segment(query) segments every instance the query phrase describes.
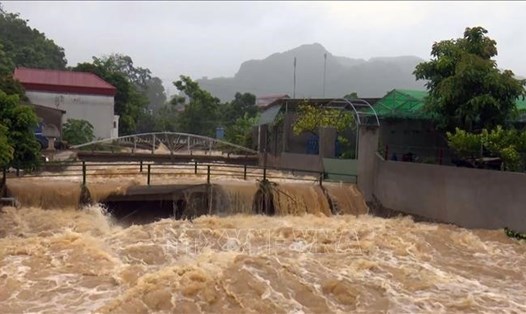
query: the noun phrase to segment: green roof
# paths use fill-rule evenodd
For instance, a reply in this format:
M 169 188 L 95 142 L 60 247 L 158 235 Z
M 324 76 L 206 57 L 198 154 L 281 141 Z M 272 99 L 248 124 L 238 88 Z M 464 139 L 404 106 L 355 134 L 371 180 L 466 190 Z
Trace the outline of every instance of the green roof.
M 421 101 L 424 101 L 428 94 L 428 92 L 427 91 L 419 90 L 414 90 L 398 89 L 393 90 L 396 91 L 400 93 Z
M 395 118 L 418 119 L 429 119 L 431 114 L 424 112 L 425 99 L 428 95 L 427 91 L 420 90 L 416 90 L 394 89 L 386 94 L 382 99 L 375 103 L 374 108 L 377 114 L 381 118 Z M 526 111 L 526 99 L 519 98 L 516 102 L 517 109 L 521 111 Z
M 427 118 L 430 116 L 424 112 L 423 108 L 425 103 L 425 99 L 428 94 L 426 91 L 414 90 L 394 89 L 388 93 L 374 105 L 377 115 L 382 118 L 390 117 L 399 118 Z

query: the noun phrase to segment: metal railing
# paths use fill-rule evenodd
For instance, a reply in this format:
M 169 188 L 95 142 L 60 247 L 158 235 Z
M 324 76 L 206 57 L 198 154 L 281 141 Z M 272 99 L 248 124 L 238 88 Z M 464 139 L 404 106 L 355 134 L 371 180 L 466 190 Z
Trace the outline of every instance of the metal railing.
M 407 161 L 421 163 L 440 164 L 444 164 L 448 165 L 452 164 L 450 159 L 454 158 L 454 152 L 450 149 L 446 147 L 420 146 L 399 145 L 386 144 L 388 145 L 381 145 L 378 150 L 385 160 L 403 161 Z
M 386 160 L 433 164 L 453 166 L 473 168 L 480 168 L 498 170 L 504 170 L 518 172 L 526 172 L 526 152 L 518 152 L 519 160 L 513 170 L 508 169 L 508 165 L 504 165 L 502 160 L 497 156 L 493 156 L 488 152 L 479 150 L 475 150 L 471 152 L 465 152 L 461 155 L 453 149 L 447 147 L 431 146 L 419 146 L 397 145 L 388 144 L 379 146 L 378 153 Z
M 82 185 L 86 185 L 91 177 L 110 177 L 114 176 L 125 177 L 145 177 L 147 186 L 156 183 L 156 179 L 166 179 L 178 177 L 206 179 L 206 183 L 210 184 L 213 179 L 238 179 L 247 180 L 251 179 L 270 180 L 294 180 L 318 182 L 320 186 L 326 181 L 331 181 L 326 178 L 330 175 L 335 175 L 346 179 L 336 181 L 341 182 L 357 183 L 357 175 L 298 169 L 229 164 L 215 163 L 202 163 L 197 161 L 189 163 L 181 163 L 137 162 L 112 162 L 106 163 L 79 161 L 68 162 L 47 162 L 37 171 L 28 173 L 18 170 L 9 173 L 4 169 L 2 182 L 4 183 L 10 178 L 29 178 L 78 177 Z

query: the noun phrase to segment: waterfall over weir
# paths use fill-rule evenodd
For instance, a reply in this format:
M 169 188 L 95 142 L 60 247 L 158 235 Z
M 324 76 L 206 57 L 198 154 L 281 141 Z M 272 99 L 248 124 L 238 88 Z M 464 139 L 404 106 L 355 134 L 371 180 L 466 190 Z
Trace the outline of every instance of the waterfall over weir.
M 207 185 L 204 180 L 165 180 L 164 185 L 144 186 L 144 182 L 114 178 L 92 178 L 84 190 L 77 177 L 70 179 L 12 179 L 8 181 L 8 193 L 18 199 L 22 206 L 0 208 L 0 308 L 2 313 L 362 313 L 526 313 L 526 246 L 524 242 L 508 238 L 502 230 L 471 230 L 443 224 L 415 222 L 409 217 L 387 219 L 361 214 L 367 212 L 361 193 L 352 185 L 280 182 L 272 183 L 227 180 Z
M 19 201 L 24 207 L 39 207 L 44 209 L 79 208 L 83 205 L 100 203 L 104 205 L 115 218 L 133 222 L 150 222 L 158 218 L 193 218 L 204 215 L 217 215 L 221 216 L 239 214 L 296 215 L 312 214 L 330 216 L 334 214 L 367 214 L 367 208 L 361 194 L 355 185 L 333 184 L 326 183 L 323 187 L 311 182 L 305 183 L 287 183 L 228 181 L 210 184 L 196 184 L 184 183 L 164 185 L 141 186 L 135 182 L 121 183 L 104 182 L 88 184 L 85 188 L 74 182 L 60 182 L 47 184 L 26 180 L 11 180 L 8 185 L 8 193 Z M 261 198 L 266 198 L 267 202 Z

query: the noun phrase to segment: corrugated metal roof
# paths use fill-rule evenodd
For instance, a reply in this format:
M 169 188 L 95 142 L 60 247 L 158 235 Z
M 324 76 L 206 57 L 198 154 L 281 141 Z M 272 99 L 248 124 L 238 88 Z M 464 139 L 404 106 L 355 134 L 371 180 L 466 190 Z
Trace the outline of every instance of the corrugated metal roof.
M 26 68 L 15 68 L 14 77 L 21 82 L 24 87 L 29 90 L 48 90 L 58 92 L 62 90 L 65 92 L 81 92 L 114 95 L 116 91 L 116 88 L 93 73 L 55 70 L 42 69 Z
M 273 123 L 277 115 L 281 109 L 283 105 L 278 105 L 269 108 L 262 112 L 260 116 L 259 120 L 256 124 L 256 126 L 262 125 L 269 124 Z
M 269 95 L 256 98 L 256 106 L 259 107 L 266 107 L 275 101 L 279 99 L 286 99 L 291 98 L 286 94 L 281 94 L 279 95 Z

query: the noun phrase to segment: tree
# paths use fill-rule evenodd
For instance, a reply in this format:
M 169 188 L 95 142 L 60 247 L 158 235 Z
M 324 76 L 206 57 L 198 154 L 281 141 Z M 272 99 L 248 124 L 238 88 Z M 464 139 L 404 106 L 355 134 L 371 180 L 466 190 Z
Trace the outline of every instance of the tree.
M 68 119 L 66 123 L 63 125 L 62 134 L 64 141 L 71 145 L 77 145 L 86 143 L 91 142 L 95 138 L 94 133 L 94 129 L 93 125 L 89 122 L 85 120 L 81 119 Z
M 353 152 L 348 139 L 341 134 L 347 129 L 354 128 L 355 122 L 354 118 L 350 111 L 338 109 L 326 108 L 312 104 L 306 101 L 298 107 L 298 117 L 293 126 L 293 132 L 297 135 L 306 132 L 308 132 L 314 135 L 318 135 L 319 129 L 322 127 L 332 127 L 338 132 L 337 139 L 342 146 L 342 150 L 344 151 L 340 157 L 347 158 L 354 156 L 355 152 Z
M 1 76 L 10 75 L 15 67 L 14 62 L 8 57 L 6 52 L 5 52 L 2 44 L 0 42 L 0 74 Z
M 3 167 L 7 167 L 13 159 L 13 155 L 14 151 L 13 147 L 9 144 L 8 133 L 8 129 L 0 123 L 0 166 Z
M 359 98 L 357 92 L 353 92 L 349 94 L 348 94 L 343 97 L 345 99 L 352 100 L 357 99 Z
M 28 26 L 27 20 L 21 19 L 18 13 L 10 13 L 6 12 L 2 9 L 0 12 L 0 42 L 2 45 L 0 55 L 0 68 L 7 67 L 9 74 L 13 71 L 15 66 L 20 66 L 40 68 L 60 69 L 64 69 L 67 63 L 65 56 L 64 49 L 55 44 L 53 40 L 49 39 L 41 32 Z
M 515 129 L 504 129 L 500 125 L 491 130 L 483 129 L 481 133 L 477 134 L 472 133 L 456 128 L 455 133 L 447 132 L 448 142 L 449 146 L 455 150 L 461 158 L 469 158 L 473 159 L 487 155 L 498 157 L 503 161 L 504 169 L 512 171 L 518 171 L 524 166 L 520 153 L 526 151 L 526 132 L 521 132 Z
M 172 132 L 176 132 L 178 128 L 177 127 L 177 122 L 179 113 L 174 105 L 169 104 L 161 107 L 156 110 L 153 114 L 154 126 L 154 130 L 158 132 L 165 132 L 163 131 Z
M 219 126 L 219 110 L 220 102 L 218 98 L 214 97 L 208 92 L 200 88 L 197 82 L 195 82 L 189 77 L 181 75 L 178 81 L 174 82 L 174 84 L 178 90 L 186 95 L 189 100 L 185 107 L 185 109 L 182 113 L 178 115 L 177 123 L 180 131 L 195 134 L 214 137 L 216 128 Z M 176 97 L 172 100 L 172 104 L 176 105 L 182 102 L 184 100 L 180 97 Z
M 251 131 L 257 120 L 257 116 L 252 116 L 247 112 L 243 116 L 239 118 L 233 123 L 228 124 L 225 130 L 225 140 L 231 143 L 246 147 L 252 147 L 251 142 L 252 138 Z
M 18 95 L 8 95 L 4 92 L 0 90 L 0 123 L 7 130 L 4 134 L 7 138 L 8 147 L 12 148 L 13 153 L 10 165 L 24 169 L 35 169 L 39 164 L 40 147 L 35 137 L 34 132 L 38 121 L 35 113 L 32 107 L 21 105 L 19 99 Z
M 433 44 L 431 52 L 432 60 L 417 65 L 414 74 L 417 80 L 427 80 L 426 86 L 429 92 L 426 102 L 426 108 L 431 112 L 439 127 L 448 130 L 453 130 L 457 127 L 469 131 L 484 128 L 492 128 L 498 125 L 504 125 L 513 115 L 515 111 L 515 102 L 518 97 L 525 95 L 525 80 L 515 79 L 512 70 L 498 70 L 496 62 L 491 58 L 497 55 L 496 41 L 486 36 L 487 30 L 481 27 L 466 28 L 462 38 L 441 41 Z
M 146 90 L 148 81 L 152 79 L 150 69 L 144 68 L 134 66 L 133 60 L 130 56 L 118 53 L 114 53 L 107 56 L 103 56 L 102 58 L 98 58 L 94 57 L 94 63 L 102 66 L 111 72 L 115 72 L 123 74 L 127 78 L 129 82 L 133 84 L 142 92 Z
M 176 106 L 170 104 L 166 104 L 162 106 L 153 110 L 152 110 L 151 114 L 149 111 L 142 112 L 140 116 L 137 125 L 137 133 L 160 132 L 176 132 L 178 128 L 177 127 L 177 117 L 179 113 L 177 111 Z
M 256 116 L 258 109 L 255 104 L 256 104 L 256 96 L 250 93 L 242 93 L 236 92 L 234 100 L 222 105 L 221 108 L 221 112 L 223 123 L 226 126 L 233 123 L 240 118 L 243 118 L 247 113 L 248 118 L 252 118 Z
M 306 101 L 298 107 L 298 117 L 293 126 L 293 130 L 296 135 L 298 135 L 304 132 L 308 132 L 317 135 L 320 127 L 334 127 L 338 132 L 342 132 L 346 129 L 353 126 L 354 122 L 354 118 L 349 111 L 320 107 L 322 106 L 316 106 Z
M 167 98 L 164 87 L 160 78 L 156 77 L 152 77 L 150 80 L 146 81 L 146 85 L 145 94 L 148 99 L 149 103 L 148 109 L 155 110 L 165 105 L 167 101 Z
M 13 78 L 14 77 L 10 74 L 6 74 L 8 75 L 0 75 L 0 91 L 4 92 L 8 95 L 17 95 L 21 101 L 25 102 L 29 101 L 25 94 L 25 91 L 23 87 L 20 83 L 20 82 Z

